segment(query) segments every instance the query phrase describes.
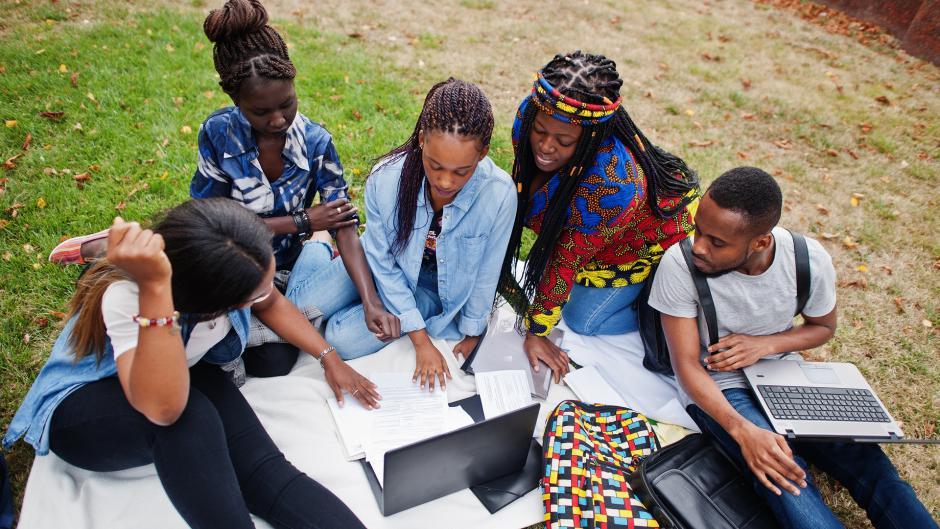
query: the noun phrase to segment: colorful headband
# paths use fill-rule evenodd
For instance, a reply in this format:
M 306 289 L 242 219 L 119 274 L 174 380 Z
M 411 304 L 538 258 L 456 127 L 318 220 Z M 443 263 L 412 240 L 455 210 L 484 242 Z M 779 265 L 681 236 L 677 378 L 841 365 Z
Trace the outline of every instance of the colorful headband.
M 560 121 L 580 125 L 594 125 L 605 122 L 613 116 L 622 103 L 622 95 L 615 102 L 603 105 L 585 103 L 569 97 L 562 94 L 547 81 L 539 71 L 534 84 L 531 99 L 541 111 Z

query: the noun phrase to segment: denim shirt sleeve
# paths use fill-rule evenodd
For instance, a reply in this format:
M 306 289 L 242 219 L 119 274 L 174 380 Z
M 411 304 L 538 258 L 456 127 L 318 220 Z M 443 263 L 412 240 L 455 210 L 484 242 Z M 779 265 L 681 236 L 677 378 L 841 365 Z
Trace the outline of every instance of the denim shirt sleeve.
M 381 192 L 393 192 L 393 185 L 386 189 L 380 189 L 379 180 L 392 176 L 381 168 L 370 176 L 367 181 L 365 201 L 366 205 L 367 227 L 363 237 L 363 248 L 376 283 L 377 289 L 387 309 L 400 318 L 401 331 L 405 333 L 425 328 L 425 322 L 417 307 L 413 292 L 391 249 L 391 242 L 394 235 L 394 207 L 389 207 L 390 211 L 382 211 L 381 203 Z M 393 200 L 389 203 L 394 204 L 397 200 Z
M 198 150 L 197 167 L 190 184 L 190 197 L 197 199 L 201 199 L 217 197 L 231 197 L 232 182 L 230 177 L 222 171 L 217 162 L 218 156 L 217 150 L 213 144 L 210 132 L 211 125 L 209 119 L 199 128 L 198 139 Z
M 482 263 L 476 279 L 474 289 L 466 303 L 461 309 L 458 326 L 458 330 L 465 336 L 478 336 L 483 333 L 493 304 L 504 258 L 513 226 L 512 219 L 516 218 L 517 198 L 515 190 L 507 186 L 497 213 L 493 216 L 494 221 L 491 232 L 488 238 L 484 255 L 485 259 Z

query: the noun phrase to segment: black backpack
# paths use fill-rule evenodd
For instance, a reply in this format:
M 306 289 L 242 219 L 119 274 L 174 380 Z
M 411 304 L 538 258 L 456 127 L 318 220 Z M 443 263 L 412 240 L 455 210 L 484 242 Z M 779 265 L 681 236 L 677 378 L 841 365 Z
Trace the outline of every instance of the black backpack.
M 644 355 L 643 364 L 648 370 L 674 377 L 667 345 L 661 323 L 660 312 L 649 306 L 648 301 L 656 269 L 655 267 L 646 282 L 637 300 L 637 309 L 639 330 L 644 346 Z M 714 345 L 719 339 L 716 313 L 706 276 L 692 263 L 691 241 L 688 237 L 679 242 L 682 253 L 698 293 L 700 305 L 704 314 L 708 331 L 710 345 Z M 797 302 L 796 316 L 801 313 L 808 299 L 810 286 L 811 273 L 806 239 L 800 234 L 790 232 L 793 240 L 796 270 Z

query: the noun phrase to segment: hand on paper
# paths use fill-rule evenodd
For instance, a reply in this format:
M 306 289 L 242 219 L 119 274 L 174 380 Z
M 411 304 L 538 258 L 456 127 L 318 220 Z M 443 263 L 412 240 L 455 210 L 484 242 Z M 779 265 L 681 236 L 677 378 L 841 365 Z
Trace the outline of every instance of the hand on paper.
M 467 336 L 458 343 L 453 349 L 453 353 L 456 358 L 462 356 L 465 361 L 479 342 L 481 338 L 480 336 L 473 337 L 471 336 Z
M 355 398 L 364 406 L 369 409 L 380 407 L 378 402 L 381 398 L 377 390 L 376 385 L 356 371 L 334 353 L 325 357 L 323 361 L 327 383 L 333 391 L 337 401 L 341 407 L 344 402 L 344 391 Z
M 452 377 L 444 357 L 436 347 L 429 341 L 415 345 L 416 353 L 416 368 L 413 377 L 413 382 L 420 380 L 420 385 L 423 390 L 426 383 L 429 390 L 434 392 L 435 386 L 435 379 L 439 380 L 439 386 L 442 390 L 446 388 L 445 375 L 447 379 L 452 379 Z
M 570 370 L 569 358 L 566 352 L 550 341 L 547 337 L 542 337 L 527 332 L 523 346 L 530 363 L 534 371 L 538 372 L 539 369 L 538 360 L 545 362 L 552 370 L 555 383 L 559 383 L 562 377 L 564 377 Z
M 716 371 L 734 371 L 752 365 L 762 358 L 776 352 L 767 336 L 754 336 L 739 334 L 730 334 L 723 337 L 715 344 L 708 348 L 709 353 L 713 353 L 705 359 L 707 368 Z
M 778 485 L 790 493 L 796 495 L 801 494 L 799 489 L 807 487 L 805 471 L 794 461 L 792 451 L 783 436 L 748 423 L 741 431 L 733 436 L 740 446 L 742 454 L 750 469 L 762 484 L 776 494 L 781 496 L 781 491 Z

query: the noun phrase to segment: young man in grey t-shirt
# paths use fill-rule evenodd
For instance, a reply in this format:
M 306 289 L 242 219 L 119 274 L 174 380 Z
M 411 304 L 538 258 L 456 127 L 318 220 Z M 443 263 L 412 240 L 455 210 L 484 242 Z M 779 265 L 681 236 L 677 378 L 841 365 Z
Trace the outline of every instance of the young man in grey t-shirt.
M 720 340 L 709 348 L 706 326 L 692 278 L 678 244 L 668 249 L 658 266 L 648 304 L 661 312 L 673 368 L 681 385 L 693 402 L 687 410 L 702 430 L 709 433 L 754 476 L 754 489 L 767 500 L 780 524 L 787 528 L 838 528 L 843 527 L 823 501 L 807 472 L 808 461 L 841 482 L 868 514 L 875 528 L 938 527 L 908 484 L 900 478 L 891 462 L 877 445 L 829 442 L 790 442 L 774 432 L 739 370 L 763 358 L 801 359 L 793 352 L 820 346 L 833 336 L 836 326 L 835 274 L 830 257 L 818 242 L 807 238 L 811 278 L 809 297 L 801 313 L 803 325 L 792 325 L 797 305 L 793 239 L 788 231 L 775 227 L 781 215 L 782 193 L 772 177 L 758 168 L 740 167 L 726 172 L 713 182 L 703 197 L 694 218 L 696 227 L 692 249 L 694 265 L 706 275 L 715 306 Z

